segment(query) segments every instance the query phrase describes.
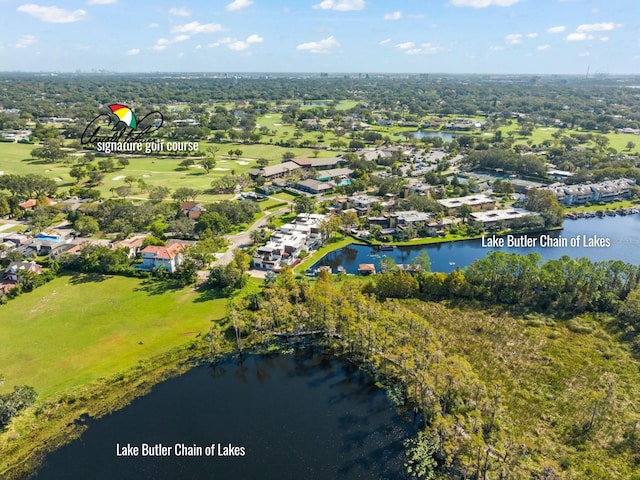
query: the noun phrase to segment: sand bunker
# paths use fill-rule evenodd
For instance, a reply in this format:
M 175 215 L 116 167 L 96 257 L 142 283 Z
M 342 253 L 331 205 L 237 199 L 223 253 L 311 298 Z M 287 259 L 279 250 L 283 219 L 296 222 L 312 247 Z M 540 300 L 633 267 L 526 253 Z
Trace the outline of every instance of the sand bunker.
M 220 171 L 228 171 L 231 169 L 227 168 L 216 167 L 211 170 Z
M 118 175 L 120 176 L 113 177 L 112 180 L 115 181 L 119 181 L 125 178 L 125 176 L 123 175 Z
M 246 166 L 244 165 L 248 165 L 251 163 L 246 161 L 240 161 L 240 160 L 236 162 L 240 165 Z

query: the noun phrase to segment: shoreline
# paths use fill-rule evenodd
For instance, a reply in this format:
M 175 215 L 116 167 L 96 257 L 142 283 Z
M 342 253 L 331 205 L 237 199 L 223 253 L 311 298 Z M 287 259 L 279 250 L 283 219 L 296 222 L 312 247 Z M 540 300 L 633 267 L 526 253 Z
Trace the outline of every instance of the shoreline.
M 338 245 L 332 246 L 329 244 L 323 247 L 294 267 L 293 272 L 300 273 L 309 268 L 320 261 L 327 255 L 337 250 L 353 245 L 369 246 L 373 248 L 384 247 L 398 248 L 413 247 L 477 240 L 479 240 L 490 234 L 485 233 L 468 237 L 455 238 L 429 237 L 403 242 L 394 242 L 386 243 L 375 241 L 368 242 L 363 239 L 354 237 L 353 235 L 346 235 L 344 239 L 337 241 Z M 515 235 L 542 234 L 548 232 L 561 231 L 565 228 L 562 226 L 548 228 L 524 231 L 510 232 L 502 232 L 493 234 L 497 236 Z
M 21 480 L 29 477 L 41 465 L 47 454 L 80 437 L 85 428 L 83 417 L 99 418 L 128 405 L 135 399 L 146 394 L 155 386 L 160 383 L 183 373 L 207 358 L 209 346 L 204 340 L 190 342 L 149 359 L 130 369 L 93 383 L 37 402 L 14 419 L 0 435 L 0 447 L 3 453 L 0 468 L 0 477 L 4 480 Z M 227 354 L 226 350 L 221 352 L 216 356 Z

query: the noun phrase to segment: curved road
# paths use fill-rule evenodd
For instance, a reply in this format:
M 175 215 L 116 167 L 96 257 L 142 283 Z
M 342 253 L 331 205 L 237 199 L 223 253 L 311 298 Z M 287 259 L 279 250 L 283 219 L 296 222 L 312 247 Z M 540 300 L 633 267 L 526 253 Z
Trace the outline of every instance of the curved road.
M 231 262 L 233 258 L 233 251 L 237 248 L 241 248 L 252 244 L 251 237 L 251 232 L 258 229 L 266 224 L 271 217 L 283 214 L 289 212 L 289 208 L 285 207 L 269 213 L 262 217 L 253 224 L 251 225 L 249 229 L 240 233 L 233 235 L 225 235 L 224 238 L 231 243 L 230 244 L 227 250 L 219 256 L 213 264 L 216 265 L 225 265 Z

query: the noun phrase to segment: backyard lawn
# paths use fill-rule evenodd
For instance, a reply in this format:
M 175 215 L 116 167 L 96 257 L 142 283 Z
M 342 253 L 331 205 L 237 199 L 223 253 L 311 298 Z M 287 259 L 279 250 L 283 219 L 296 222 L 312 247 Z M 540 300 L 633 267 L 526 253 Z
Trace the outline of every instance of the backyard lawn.
M 193 340 L 199 334 L 207 333 L 212 323 L 220 320 L 226 315 L 226 299 L 206 300 L 191 288 L 170 289 L 163 283 L 148 279 L 77 274 L 62 276 L 30 293 L 26 293 L 0 307 L 0 369 L 5 378 L 5 384 L 0 386 L 0 393 L 7 393 L 16 384 L 32 385 L 43 399 L 90 383 L 102 377 L 107 378 L 136 366 L 140 361 L 147 360 Z

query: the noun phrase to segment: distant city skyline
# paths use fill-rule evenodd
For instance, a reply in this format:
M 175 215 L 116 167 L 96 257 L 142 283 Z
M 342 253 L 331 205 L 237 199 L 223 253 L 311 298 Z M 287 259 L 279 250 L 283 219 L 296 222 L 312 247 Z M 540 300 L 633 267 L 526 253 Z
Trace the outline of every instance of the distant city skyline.
M 640 4 L 635 0 L 401 0 L 391 2 L 364 0 L 216 0 L 205 2 L 172 0 L 168 2 L 109 0 L 52 0 L 46 3 L 27 3 L 23 0 L 0 0 L 0 71 L 91 71 L 102 70 L 119 72 L 342 72 L 489 74 L 585 74 L 588 68 L 591 74 L 640 74 Z

